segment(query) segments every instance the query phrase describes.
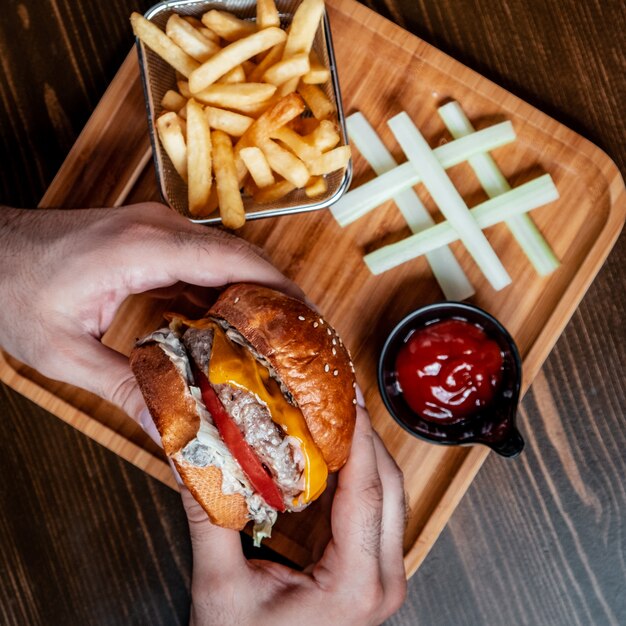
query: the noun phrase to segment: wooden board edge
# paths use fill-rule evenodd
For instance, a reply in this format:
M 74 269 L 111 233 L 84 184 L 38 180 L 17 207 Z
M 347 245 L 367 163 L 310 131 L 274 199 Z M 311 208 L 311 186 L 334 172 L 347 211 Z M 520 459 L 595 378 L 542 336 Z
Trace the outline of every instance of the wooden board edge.
M 407 579 L 413 576 L 430 551 L 474 479 L 490 452 L 489 448 L 483 445 L 475 445 L 470 447 L 467 455 L 461 464 L 429 518 L 412 547 L 406 552 L 404 558 L 405 570 Z
M 523 363 L 526 377 L 523 383 L 523 394 L 527 391 L 553 348 L 612 249 L 626 220 L 626 189 L 620 173 L 613 161 L 595 145 L 590 144 L 605 157 L 604 166 L 609 162 L 614 170 L 616 184 L 611 186 L 615 194 L 612 198 L 609 216 L 598 239 L 586 258 L 591 259 L 594 250 L 601 251 L 591 262 L 583 263 L 574 277 L 582 279 L 574 285 L 575 280 L 569 285 L 549 319 L 547 325 L 534 342 Z M 472 448 L 460 466 L 412 547 L 406 553 L 404 559 L 407 578 L 411 577 L 423 562 L 474 479 L 485 460 L 490 453 L 490 449 L 480 444 Z M 551 336 L 551 341 L 545 341 L 546 335 Z
M 93 138 L 92 133 L 92 128 L 106 128 L 112 122 L 113 117 L 110 112 L 118 108 L 114 102 L 123 103 L 123 91 L 127 91 L 135 79 L 139 77 L 139 63 L 135 46 L 133 46 L 115 75 L 69 152 L 43 196 L 38 206 L 43 207 L 57 205 L 55 199 L 60 190 L 66 185 L 65 179 L 68 174 L 84 160 L 84 154 L 88 149 L 88 145 Z M 136 168 L 131 174 L 135 181 L 141 172 Z M 143 154 L 140 163 L 147 163 L 146 158 Z M 127 185 L 124 189 L 128 189 L 127 194 L 130 190 Z M 107 111 L 106 116 L 102 111 Z M 123 202 L 122 198 L 119 203 Z
M 0 381 L 85 435 L 172 489 L 179 490 L 168 463 L 153 455 L 78 408 L 57 397 L 53 393 L 17 372 L 7 361 L 4 351 L 0 350 Z
M 581 281 L 572 281 L 550 317 L 548 322 L 531 347 L 523 364 L 526 376 L 523 382 L 522 397 L 529 388 L 581 301 L 612 249 L 626 220 L 626 187 L 617 167 L 609 157 L 596 146 L 591 144 L 603 156 L 602 163 L 614 175 L 609 216 L 598 239 L 586 258 L 594 261 L 583 263 L 574 277 Z M 459 467 L 444 493 L 412 547 L 406 553 L 404 559 L 407 578 L 411 577 L 423 562 L 474 479 L 490 452 L 489 448 L 478 444 L 472 448 Z M 601 252 L 594 257 L 592 253 L 596 250 Z M 550 336 L 551 340 L 546 342 L 546 336 Z
M 112 206 L 119 207 L 126 201 L 126 199 L 133 189 L 135 184 L 149 163 L 152 157 L 152 148 L 150 145 L 143 154 L 135 167 L 132 171 L 126 183 L 113 203 Z
M 405 29 L 384 16 L 377 13 L 365 5 L 354 0 L 330 0 L 328 4 L 348 17 L 356 20 L 372 31 L 380 34 L 380 21 L 384 22 L 384 26 L 387 31 L 383 36 L 407 50 L 413 50 L 421 56 L 421 61 L 434 67 L 445 74 L 450 74 L 449 66 L 453 66 L 455 79 L 462 83 L 469 89 L 493 99 L 493 90 L 499 94 L 497 102 L 505 98 L 515 100 L 516 115 L 524 117 L 527 123 L 545 133 L 550 133 L 555 139 L 558 132 L 558 140 L 586 156 L 593 156 L 592 160 L 606 173 L 609 185 L 615 175 L 621 180 L 621 174 L 611 157 L 598 146 L 582 135 L 509 90 L 413 33 Z M 574 144 L 582 144 L 582 148 L 577 146 Z
M 626 187 L 617 167 L 607 155 L 595 146 L 593 147 L 607 159 L 598 165 L 605 167 L 612 166 L 614 176 L 612 180 L 608 181 L 611 198 L 608 217 L 597 239 L 565 290 L 543 329 L 537 336 L 523 361 L 524 373 L 529 381 L 523 383 L 524 388 L 530 384 L 537 374 L 585 295 L 603 265 L 616 242 L 626 221 Z M 548 337 L 553 338 L 549 342 Z

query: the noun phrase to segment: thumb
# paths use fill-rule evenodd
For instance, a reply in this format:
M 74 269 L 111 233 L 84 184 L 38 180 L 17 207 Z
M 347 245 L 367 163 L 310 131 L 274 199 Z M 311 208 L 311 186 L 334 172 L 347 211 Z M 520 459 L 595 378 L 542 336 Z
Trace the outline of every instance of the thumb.
M 205 581 L 212 578 L 231 577 L 246 571 L 246 560 L 243 553 L 240 536 L 238 531 L 222 528 L 212 524 L 203 508 L 194 498 L 185 486 L 181 486 L 181 495 L 183 504 L 187 514 L 193 553 L 193 578 Z

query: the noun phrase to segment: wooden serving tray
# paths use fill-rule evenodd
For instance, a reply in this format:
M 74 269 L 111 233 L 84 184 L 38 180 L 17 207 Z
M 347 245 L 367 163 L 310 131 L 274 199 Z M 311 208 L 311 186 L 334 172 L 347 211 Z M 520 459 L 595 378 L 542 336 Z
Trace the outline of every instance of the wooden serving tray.
M 496 316 L 514 336 L 524 361 L 523 391 L 527 389 L 612 247 L 626 218 L 626 192 L 618 169 L 602 151 L 574 132 L 353 0 L 331 0 L 328 7 L 346 112 L 363 111 L 400 162 L 404 159 L 384 121 L 405 109 L 433 145 L 447 138 L 435 108 L 448 98 L 458 99 L 477 127 L 510 118 L 519 136 L 516 142 L 495 152 L 495 158 L 513 186 L 548 171 L 562 194 L 559 201 L 534 212 L 534 219 L 563 263 L 549 278 L 539 278 L 503 224 L 487 230 L 488 237 L 513 279 L 513 284 L 501 292 L 493 292 L 459 243 L 452 248 L 478 291 L 473 301 Z M 262 247 L 277 266 L 299 284 L 341 334 L 352 353 L 374 426 L 405 473 L 410 512 L 405 539 L 406 575 L 415 573 L 488 454 L 487 447 L 438 447 L 413 438 L 396 425 L 384 408 L 376 386 L 376 363 L 382 343 L 395 323 L 414 308 L 443 298 L 424 259 L 414 260 L 375 278 L 362 262 L 363 252 L 410 233 L 394 205 L 390 202 L 342 230 L 327 211 L 247 223 L 240 235 Z M 42 200 L 41 207 L 96 207 L 159 199 L 150 154 L 145 110 L 136 55 L 132 50 Z M 172 488 L 177 488 L 161 452 L 123 412 L 82 390 L 47 379 L 7 355 L 0 353 L 0 378 L 4 382 Z M 282 516 L 268 545 L 301 566 L 309 563 L 329 529 L 318 503 L 302 514 Z M 108 345 L 128 355 L 135 337 L 160 325 L 163 312 L 177 303 L 136 295 L 125 302 L 103 340 Z M 471 206 L 485 198 L 468 165 L 460 165 L 449 173 Z M 354 159 L 356 185 L 373 176 L 358 153 Z M 434 211 L 431 200 L 418 190 L 427 206 Z

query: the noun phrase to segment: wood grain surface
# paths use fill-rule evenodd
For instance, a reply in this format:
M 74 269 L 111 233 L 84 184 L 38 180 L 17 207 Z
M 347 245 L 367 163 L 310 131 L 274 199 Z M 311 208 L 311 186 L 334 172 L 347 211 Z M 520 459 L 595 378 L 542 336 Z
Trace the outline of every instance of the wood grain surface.
M 626 499 L 623 483 L 626 395 L 624 385 L 624 266 L 626 247 L 623 236 L 522 405 L 521 425 L 528 437 L 527 451 L 517 463 L 490 458 L 441 538 L 412 582 L 406 605 L 389 623 L 468 624 L 612 624 L 626 621 L 624 542 Z M 189 553 L 184 518 L 175 494 L 5 388 L 0 395 L 0 507 L 0 622 L 5 623 L 180 623 L 188 618 Z M 619 38 L 626 24 L 622 3 L 509 1 L 495 10 L 492 2 L 451 2 L 379 3 L 370 5 L 600 144 L 624 169 L 623 54 Z M 23 206 L 34 206 L 128 50 L 127 14 L 135 6 L 126 0 L 111 0 L 105 7 L 89 3 L 37 2 L 9 3 L 0 25 L 0 93 L 2 97 L 1 202 Z

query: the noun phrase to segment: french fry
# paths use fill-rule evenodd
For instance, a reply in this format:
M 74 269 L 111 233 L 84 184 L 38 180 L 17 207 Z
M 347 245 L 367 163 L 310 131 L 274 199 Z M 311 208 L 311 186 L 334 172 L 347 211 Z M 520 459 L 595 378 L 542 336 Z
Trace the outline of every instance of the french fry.
M 266 70 L 276 63 L 281 60 L 284 49 L 284 42 L 271 48 L 266 55 L 251 73 L 247 74 L 250 81 L 257 82 L 261 80 Z
M 193 16 L 181 16 L 181 18 L 187 22 L 195 28 L 199 28 L 203 27 L 201 20 Z
M 257 67 L 255 63 L 249 60 L 248 61 L 244 61 L 241 65 L 244 71 L 246 77 L 249 77 L 250 75 L 256 68 Z M 250 80 L 250 82 L 260 82 L 257 80 Z
M 130 19 L 134 34 L 149 48 L 162 58 L 175 69 L 187 77 L 199 67 L 199 63 L 185 52 L 154 24 L 138 13 L 132 12 Z
M 290 128 L 302 136 L 308 135 L 314 131 L 318 127 L 320 123 L 316 118 L 312 117 L 297 117 L 288 124 Z
M 255 120 L 253 118 L 234 112 L 210 106 L 206 106 L 204 110 L 211 128 L 225 132 L 233 137 L 238 137 L 242 136 Z
M 301 53 L 280 61 L 268 68 L 263 75 L 263 81 L 279 86 L 289 80 L 300 77 L 307 73 L 310 67 L 309 58 L 307 54 Z
M 270 134 L 270 138 L 277 139 L 287 146 L 298 158 L 305 162 L 309 161 L 321 156 L 321 152 L 318 148 L 306 141 L 297 133 L 287 126 L 284 126 L 274 130 Z
M 245 224 L 245 214 L 237 177 L 231 141 L 227 134 L 220 130 L 216 130 L 211 133 L 213 148 L 213 160 L 220 213 L 224 227 L 235 229 L 239 228 Z
M 189 99 L 192 97 L 191 91 L 189 89 L 188 81 L 184 80 L 178 80 L 177 82 L 177 86 L 180 93 L 184 98 Z
M 161 105 L 164 112 L 155 122 L 156 130 L 165 151 L 188 187 L 189 215 L 198 218 L 206 217 L 219 206 L 223 224 L 228 228 L 239 228 L 245 223 L 245 216 L 241 188 L 257 203 L 275 203 L 298 187 L 311 199 L 327 192 L 326 174 L 346 166 L 350 157 L 349 147 L 332 149 L 342 140 L 339 130 L 329 118 L 336 114 L 334 104 L 318 86 L 330 80 L 330 73 L 312 47 L 324 10 L 324 0 L 302 0 L 287 31 L 280 29 L 280 17 L 274 0 L 257 0 L 257 20 L 255 24 L 222 11 L 212 10 L 198 18 L 173 14 L 168 18 L 164 32 L 137 14 L 130 17 L 136 35 L 176 70 L 178 91 L 170 90 L 162 97 Z M 315 117 L 301 117 L 307 107 Z
M 280 18 L 274 0 L 257 0 L 256 19 L 257 28 L 261 29 L 271 27 L 276 27 L 280 26 Z
M 271 27 L 262 30 L 228 45 L 191 73 L 189 77 L 189 87 L 193 94 L 203 90 L 229 71 L 259 53 L 272 47 L 286 39 L 286 33 L 279 28 Z
M 278 93 L 279 97 L 283 97 L 292 93 L 295 92 L 300 81 L 299 77 L 295 77 L 284 82 L 279 88 Z
M 242 65 L 238 65 L 215 82 L 220 83 L 242 83 L 246 81 L 246 75 Z
M 312 176 L 327 174 L 343 168 L 347 167 L 350 159 L 351 153 L 349 146 L 341 146 L 323 154 L 307 163 L 310 172 Z
M 186 105 L 187 101 L 181 94 L 173 90 L 168 90 L 163 97 L 161 103 L 162 108 L 169 111 L 173 111 L 178 112 Z
M 281 99 L 264 111 L 239 140 L 235 146 L 236 164 L 239 181 L 242 183 L 247 173 L 246 168 L 238 154 L 242 148 L 251 146 L 258 145 L 259 141 L 268 137 L 271 131 L 286 124 L 303 112 L 305 107 L 304 102 L 300 96 L 296 94 L 291 95 Z
M 306 166 L 299 158 L 270 139 L 263 139 L 258 145 L 265 155 L 271 168 L 277 173 L 297 187 L 304 187 L 307 183 L 310 177 L 310 173 Z
M 304 53 L 309 54 L 324 11 L 324 0 L 303 0 L 295 12 L 290 28 L 286 44 L 283 58 L 288 58 L 300 53 Z
M 249 147 L 241 150 L 239 154 L 256 185 L 260 189 L 274 184 L 275 180 L 264 153 L 257 147 Z
M 185 140 L 185 136 L 178 117 L 175 112 L 168 112 L 163 114 L 156 119 L 156 123 L 157 133 L 165 151 L 169 157 L 174 167 L 183 180 L 187 183 L 187 149 Z
M 172 14 L 169 18 L 166 24 L 166 35 L 185 52 L 197 61 L 204 62 L 221 49 L 219 45 L 205 37 L 199 31 L 177 14 Z
M 256 145 L 264 138 L 268 138 L 271 132 L 280 127 L 283 126 L 298 116 L 304 111 L 305 107 L 303 100 L 298 94 L 291 94 L 277 102 L 263 113 L 251 126 L 238 142 L 235 147 L 236 154 L 241 148 Z
M 216 83 L 195 94 L 196 99 L 202 103 L 224 108 L 232 108 L 239 109 L 243 106 L 256 104 L 267 101 L 273 95 L 276 90 L 275 86 L 262 83 L 240 83 L 230 84 Z
M 336 114 L 335 108 L 333 104 L 322 90 L 316 85 L 307 84 L 300 82 L 297 88 L 298 93 L 300 94 L 315 117 L 319 120 L 324 120 Z
M 187 138 L 188 202 L 189 213 L 195 217 L 200 216 L 206 211 L 210 194 L 212 182 L 211 164 L 211 136 L 209 124 L 201 105 L 191 98 L 187 105 Z
M 198 19 L 194 17 L 190 16 L 184 16 L 183 19 L 193 26 L 206 38 L 212 41 L 218 45 L 220 41 L 219 35 L 214 32 L 208 28 Z
M 257 192 L 258 194 L 259 189 L 250 175 L 246 175 L 244 182 L 242 186 L 242 196 L 246 197 L 253 197 Z
M 312 49 L 309 55 L 310 70 L 302 77 L 302 82 L 308 84 L 322 84 L 330 80 L 330 70 L 322 64 L 316 52 Z
M 309 134 L 303 137 L 304 141 L 317 148 L 322 152 L 326 152 L 336 146 L 340 142 L 341 137 L 335 124 L 329 120 L 322 120 L 316 128 Z
M 258 103 L 240 103 L 230 108 L 237 112 L 255 119 L 259 118 L 271 105 L 274 99 L 270 98 L 270 99 L 258 102 Z
M 323 176 L 313 176 L 309 181 L 306 186 L 304 190 L 307 197 L 312 198 L 326 193 L 328 188 L 326 180 Z
M 259 190 L 252 194 L 253 200 L 259 204 L 267 204 L 276 202 L 285 196 L 296 188 L 293 184 L 286 180 L 282 180 L 272 185 Z
M 254 22 L 242 20 L 231 14 L 223 11 L 215 10 L 210 10 L 202 16 L 201 20 L 203 24 L 228 42 L 233 42 L 257 32 L 257 28 Z
M 206 211 L 204 212 L 203 217 L 207 217 L 219 208 L 219 202 L 217 192 L 217 185 L 212 185 L 210 194 L 209 199 L 207 203 Z

